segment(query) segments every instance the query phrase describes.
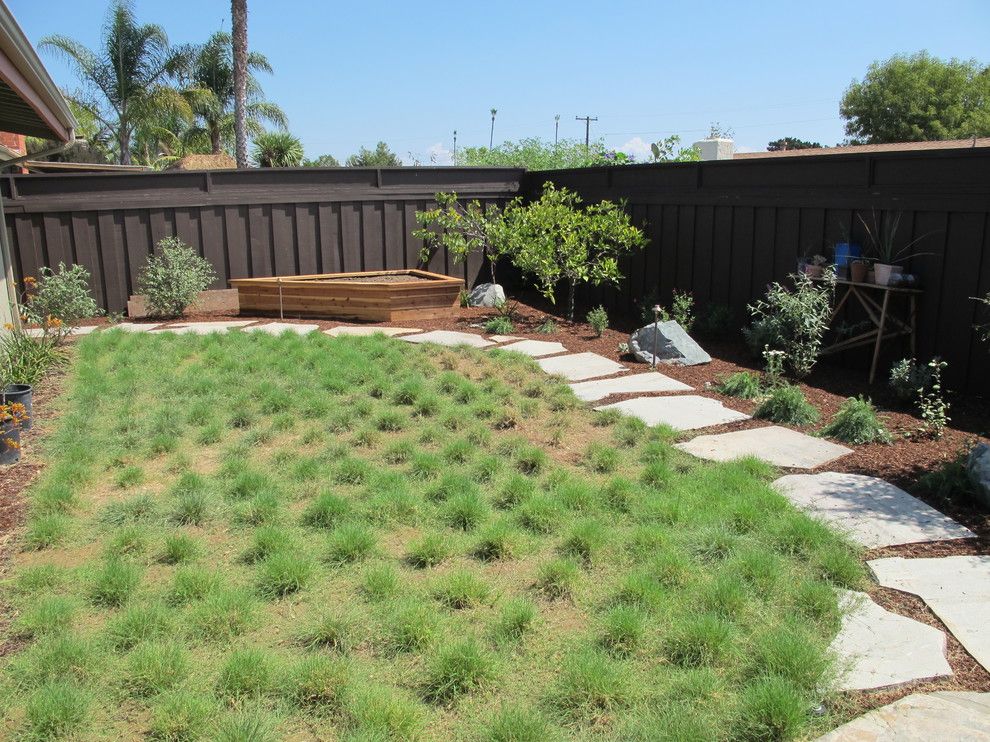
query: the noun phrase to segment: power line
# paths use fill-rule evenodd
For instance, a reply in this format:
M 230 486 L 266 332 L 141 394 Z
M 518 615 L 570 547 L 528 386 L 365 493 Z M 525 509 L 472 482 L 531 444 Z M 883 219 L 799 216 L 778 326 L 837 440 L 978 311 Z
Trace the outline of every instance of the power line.
M 590 146 L 590 123 L 593 121 L 598 121 L 597 117 L 584 116 L 586 117 L 575 116 L 575 120 L 580 121 L 584 121 L 586 125 L 586 135 L 585 140 L 586 152 Z

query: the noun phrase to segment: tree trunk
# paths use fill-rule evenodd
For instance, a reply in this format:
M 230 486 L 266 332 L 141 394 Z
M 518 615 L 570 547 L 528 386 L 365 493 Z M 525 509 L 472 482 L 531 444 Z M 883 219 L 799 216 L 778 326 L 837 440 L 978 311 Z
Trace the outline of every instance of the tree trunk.
M 247 0 L 231 0 L 233 60 L 235 111 L 235 143 L 236 159 L 238 168 L 248 168 L 246 121 L 246 98 L 248 45 L 247 36 Z
M 574 321 L 575 309 L 576 281 L 571 280 L 569 284 L 568 309 L 568 318 L 570 321 Z
M 130 149 L 130 139 L 129 132 L 125 121 L 121 121 L 118 134 L 118 143 L 120 150 L 119 159 L 121 165 L 129 165 L 132 163 Z
M 214 155 L 218 155 L 222 153 L 221 135 L 219 126 L 215 125 L 210 125 L 211 153 Z

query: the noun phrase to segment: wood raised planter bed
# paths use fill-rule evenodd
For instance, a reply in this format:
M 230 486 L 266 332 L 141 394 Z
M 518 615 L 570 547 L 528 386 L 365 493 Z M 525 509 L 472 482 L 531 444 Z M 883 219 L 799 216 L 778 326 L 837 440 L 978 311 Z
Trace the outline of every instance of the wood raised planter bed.
M 400 321 L 449 317 L 453 307 L 457 306 L 459 293 L 464 285 L 461 279 L 420 270 L 404 270 L 378 271 L 262 278 L 231 279 L 229 283 L 238 291 L 240 310 L 242 314 L 268 314 L 376 321 Z

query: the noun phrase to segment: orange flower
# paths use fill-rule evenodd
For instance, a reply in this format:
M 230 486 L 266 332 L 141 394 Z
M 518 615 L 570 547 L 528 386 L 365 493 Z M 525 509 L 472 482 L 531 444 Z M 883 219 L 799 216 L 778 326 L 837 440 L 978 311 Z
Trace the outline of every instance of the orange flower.
M 20 449 L 20 443 L 14 439 L 8 438 L 4 438 L 4 443 L 10 448 L 16 450 Z
M 35 284 L 37 281 L 35 277 L 31 276 L 25 276 L 23 280 L 25 284 Z
M 15 329 L 14 328 L 13 324 L 9 323 L 5 323 L 3 328 L 9 331 L 13 331 Z

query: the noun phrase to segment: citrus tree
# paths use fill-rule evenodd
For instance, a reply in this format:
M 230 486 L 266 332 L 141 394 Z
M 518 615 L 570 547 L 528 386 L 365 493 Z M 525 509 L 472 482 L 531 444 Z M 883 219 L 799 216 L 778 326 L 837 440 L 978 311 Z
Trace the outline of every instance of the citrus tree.
M 463 263 L 471 253 L 480 252 L 488 261 L 492 283 L 496 283 L 496 264 L 509 248 L 509 242 L 505 227 L 505 220 L 501 211 L 495 208 L 486 209 L 477 199 L 464 204 L 459 203 L 457 193 L 436 193 L 437 207 L 426 211 L 417 211 L 415 217 L 421 228 L 414 231 L 413 235 L 425 242 L 419 259 L 426 265 L 438 247 L 445 247 L 455 263 Z
M 565 188 L 556 188 L 552 182 L 547 182 L 539 199 L 525 205 L 518 199 L 513 200 L 504 211 L 506 243 L 504 249 L 517 267 L 534 278 L 538 289 L 551 302 L 555 302 L 555 289 L 561 281 L 568 286 L 567 319 L 574 319 L 576 287 L 583 283 L 598 285 L 605 283 L 618 284 L 622 276 L 617 262 L 621 256 L 644 247 L 648 241 L 631 220 L 621 204 L 605 201 L 582 208 L 582 199 L 575 193 Z

